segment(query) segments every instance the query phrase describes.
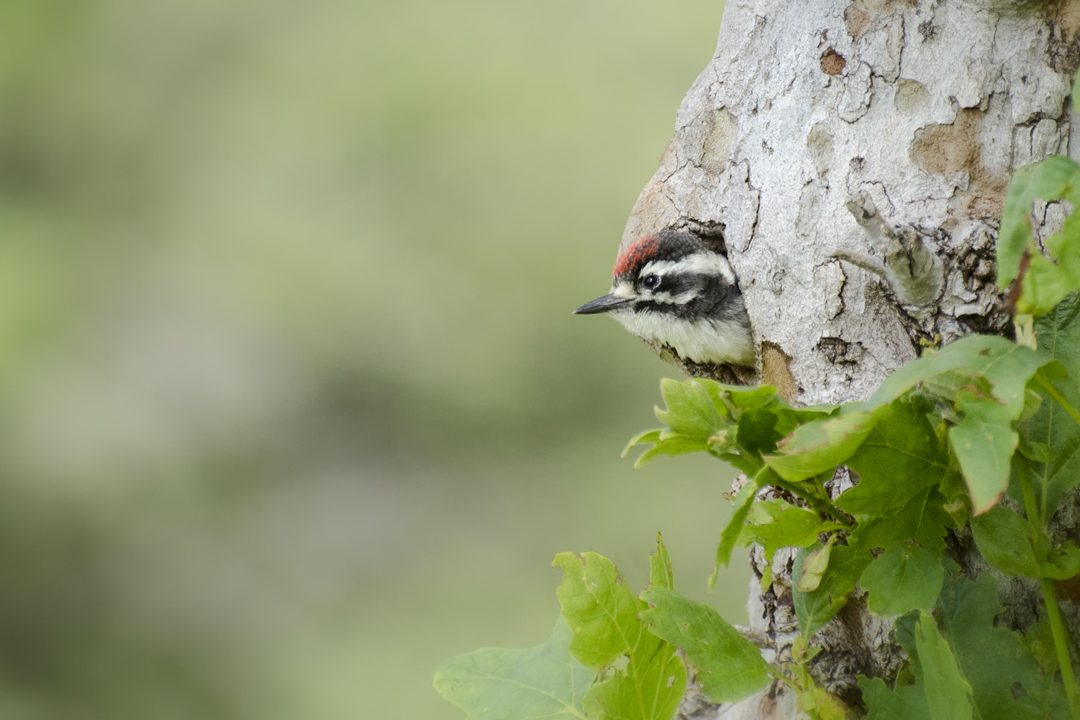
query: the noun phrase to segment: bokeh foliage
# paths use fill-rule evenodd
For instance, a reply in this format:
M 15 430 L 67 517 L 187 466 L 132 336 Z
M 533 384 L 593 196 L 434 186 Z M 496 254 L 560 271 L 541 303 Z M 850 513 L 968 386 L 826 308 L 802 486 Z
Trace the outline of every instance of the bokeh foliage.
M 640 586 L 649 539 L 640 527 L 663 530 L 686 579 L 707 575 L 726 483 L 710 462 L 658 463 L 633 474 L 615 458 L 622 439 L 646 422 L 657 376 L 673 373 L 613 323 L 569 316 L 570 309 L 602 292 L 624 219 L 670 135 L 677 103 L 711 53 L 721 14 L 720 3 L 404 1 L 7 0 L 0 9 L 0 589 L 0 715 L 17 718 L 459 717 L 428 686 L 439 659 L 481 645 L 530 646 L 546 638 L 555 607 L 550 556 L 567 547 L 604 551 Z M 747 574 L 731 584 L 723 615 L 737 620 Z M 704 590 L 684 581 L 682 593 L 704 601 Z

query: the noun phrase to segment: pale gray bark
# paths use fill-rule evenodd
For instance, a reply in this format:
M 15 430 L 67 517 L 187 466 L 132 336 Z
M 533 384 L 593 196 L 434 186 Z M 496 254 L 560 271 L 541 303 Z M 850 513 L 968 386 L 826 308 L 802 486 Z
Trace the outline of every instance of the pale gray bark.
M 1001 0 L 727 0 L 715 56 L 690 89 L 678 111 L 676 133 L 628 221 L 622 244 L 667 226 L 687 226 L 703 234 L 721 235 L 739 279 L 761 354 L 757 369 L 792 401 L 807 404 L 865 399 L 890 372 L 917 356 L 920 343 L 948 342 L 969 333 L 1008 331 L 1001 293 L 993 284 L 993 245 L 1008 178 L 1014 168 L 1058 152 L 1080 157 L 1080 143 L 1069 140 L 1077 119 L 1067 101 L 1072 75 L 1080 61 L 1080 2 L 1020 2 Z M 888 675 L 902 658 L 890 635 L 891 623 L 873 618 L 857 597 L 817 638 L 829 651 L 815 669 L 827 686 L 852 701 L 855 674 Z M 769 639 L 782 658 L 795 628 L 782 571 L 774 593 L 751 592 L 753 632 Z M 760 695 L 733 709 L 686 704 L 686 717 L 791 717 L 795 710 L 788 701 L 766 702 Z M 1003 601 L 1023 605 L 1024 589 L 1003 587 Z M 1061 210 L 1049 209 L 1045 223 L 1060 222 Z M 1014 611 L 1014 624 L 1025 623 L 1024 611 Z M 694 366 L 689 371 L 731 377 Z

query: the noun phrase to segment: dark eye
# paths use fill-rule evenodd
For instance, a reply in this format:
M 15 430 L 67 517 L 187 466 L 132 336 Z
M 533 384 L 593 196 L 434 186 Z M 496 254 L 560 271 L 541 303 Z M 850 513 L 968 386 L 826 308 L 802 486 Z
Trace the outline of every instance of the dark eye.
M 642 286 L 647 289 L 655 289 L 660 283 L 660 279 L 658 275 L 652 274 L 645 277 L 642 281 Z

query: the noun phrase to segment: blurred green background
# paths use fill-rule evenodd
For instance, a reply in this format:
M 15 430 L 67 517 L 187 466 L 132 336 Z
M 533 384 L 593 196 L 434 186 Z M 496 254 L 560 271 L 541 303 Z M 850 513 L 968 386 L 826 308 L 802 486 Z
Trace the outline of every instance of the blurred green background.
M 441 659 L 485 645 L 528 647 L 546 640 L 557 614 L 555 552 L 595 550 L 614 559 L 635 588 L 643 586 L 656 531 L 664 531 L 683 592 L 710 601 L 739 623 L 749 572 L 739 560 L 710 597 L 704 583 L 727 504 L 730 470 L 704 458 L 661 460 L 636 473 L 618 454 L 629 435 L 654 424 L 659 377 L 678 375 L 609 319 L 571 316 L 572 308 L 605 292 L 623 222 L 670 136 L 680 98 L 711 57 L 723 9 L 717 0 L 500 2 L 496 0 L 367 2 L 258 0 L 4 0 L 0 16 L 0 718 L 98 719 L 461 718 L 429 685 Z

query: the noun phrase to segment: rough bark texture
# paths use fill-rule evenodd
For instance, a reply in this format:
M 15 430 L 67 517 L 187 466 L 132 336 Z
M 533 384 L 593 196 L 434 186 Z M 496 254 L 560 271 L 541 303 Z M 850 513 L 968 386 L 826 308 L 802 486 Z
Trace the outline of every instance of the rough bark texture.
M 993 285 L 993 247 L 1007 182 L 1014 168 L 1053 154 L 1080 156 L 1080 144 L 1068 142 L 1076 119 L 1067 101 L 1072 75 L 1080 61 L 1080 1 L 1018 3 L 1007 0 L 727 0 L 716 54 L 687 94 L 677 116 L 676 133 L 627 223 L 623 244 L 664 227 L 683 226 L 723 244 L 738 275 L 759 347 L 758 377 L 778 386 L 790 401 L 809 404 L 865 399 L 890 372 L 917 356 L 921 345 L 947 342 L 973 332 L 1008 332 L 1001 291 Z M 904 658 L 891 636 L 891 623 L 871 616 L 856 596 L 815 641 L 825 647 L 814 669 L 825 685 L 858 707 L 855 675 L 889 676 Z M 763 595 L 751 584 L 753 634 L 767 638 L 782 659 L 796 630 L 790 590 L 779 553 L 774 589 Z M 765 692 L 733 708 L 716 708 L 691 692 L 682 709 L 686 718 L 793 717 L 790 701 Z M 998 621 L 1019 628 L 1035 619 L 1033 586 L 1015 580 L 1001 586 L 1006 612 Z M 986 569 L 967 538 L 954 538 L 953 553 L 973 575 Z M 1069 504 L 1059 519 L 1058 533 L 1075 538 L 1078 512 Z M 733 380 L 730 369 L 682 365 L 689 373 Z M 1063 211 L 1052 206 L 1035 219 L 1047 228 L 1061 222 Z M 851 482 L 843 474 L 834 483 L 836 493 Z M 1080 629 L 1074 612 L 1069 619 L 1075 637 Z

